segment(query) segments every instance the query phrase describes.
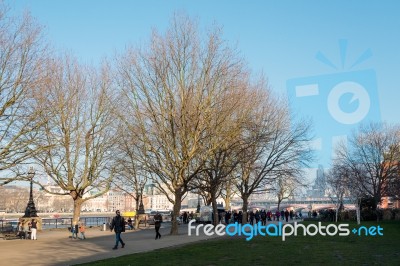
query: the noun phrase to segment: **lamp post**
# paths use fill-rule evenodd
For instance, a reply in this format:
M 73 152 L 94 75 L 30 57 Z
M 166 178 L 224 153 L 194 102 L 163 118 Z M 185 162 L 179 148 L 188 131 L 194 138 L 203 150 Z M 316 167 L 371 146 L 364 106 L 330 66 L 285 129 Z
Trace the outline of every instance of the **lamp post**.
M 34 168 L 32 167 L 30 167 L 28 173 L 28 177 L 30 180 L 30 196 L 23 218 L 32 217 L 38 217 L 37 213 L 33 199 L 33 180 L 35 173 Z
M 144 214 L 145 212 L 143 202 L 143 180 L 140 180 L 139 186 L 140 192 L 140 201 L 138 213 L 140 214 Z
M 196 213 L 200 213 L 200 195 L 198 195 L 198 205 L 197 206 Z

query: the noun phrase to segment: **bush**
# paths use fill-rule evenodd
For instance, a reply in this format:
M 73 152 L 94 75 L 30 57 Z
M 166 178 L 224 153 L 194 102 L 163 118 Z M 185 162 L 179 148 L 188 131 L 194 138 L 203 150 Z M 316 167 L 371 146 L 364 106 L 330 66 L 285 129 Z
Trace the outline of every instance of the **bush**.
M 376 215 L 375 211 L 374 211 L 367 209 L 363 209 L 365 210 L 361 210 L 360 215 L 361 215 L 361 219 L 364 221 L 371 221 L 376 220 Z
M 361 210 L 361 219 L 364 221 L 376 221 L 379 216 L 379 220 L 382 220 L 383 216 L 383 210 L 379 209 L 375 210 L 368 209 L 365 209 Z
M 394 214 L 393 210 L 389 209 L 385 209 L 384 208 L 383 213 L 382 219 L 385 220 L 392 220 L 394 218 Z
M 400 220 L 400 209 L 378 209 L 375 211 L 369 209 L 365 209 L 360 212 L 361 217 L 361 220 L 366 221 L 376 221 L 377 219 L 377 213 L 379 216 L 379 220 Z M 346 221 L 354 221 L 357 219 L 356 214 L 356 210 L 345 210 L 339 213 L 339 220 Z
M 356 210 L 345 210 L 339 213 L 339 219 L 342 221 L 355 221 L 356 219 Z
M 398 221 L 400 220 L 400 209 L 393 209 L 394 219 Z
M 335 221 L 335 216 L 336 218 L 335 213 L 336 213 L 335 210 L 330 209 L 326 209 L 324 210 L 320 210 L 319 213 L 321 220 L 322 221 L 328 221 L 330 222 Z

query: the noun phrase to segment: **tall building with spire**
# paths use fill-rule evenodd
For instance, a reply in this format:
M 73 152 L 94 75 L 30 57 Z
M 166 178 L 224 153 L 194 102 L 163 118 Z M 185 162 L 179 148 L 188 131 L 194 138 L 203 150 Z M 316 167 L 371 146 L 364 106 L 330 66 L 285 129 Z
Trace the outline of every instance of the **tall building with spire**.
M 316 198 L 320 198 L 325 197 L 326 187 L 326 180 L 324 170 L 322 165 L 319 165 L 317 171 L 315 180 L 311 190 L 308 191 L 308 195 L 311 197 Z

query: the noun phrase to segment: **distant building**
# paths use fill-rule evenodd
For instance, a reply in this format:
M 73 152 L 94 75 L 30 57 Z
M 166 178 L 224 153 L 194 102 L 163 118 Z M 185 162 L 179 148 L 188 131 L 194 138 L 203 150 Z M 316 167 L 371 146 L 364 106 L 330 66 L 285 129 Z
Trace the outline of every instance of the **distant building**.
M 105 194 L 102 195 L 91 199 L 84 202 L 82 206 L 82 211 L 95 212 L 106 212 L 108 211 L 107 204 L 108 200 L 108 196 L 106 192 Z M 91 191 L 88 193 L 86 193 L 84 197 L 89 197 L 95 195 L 96 191 Z
M 168 197 L 165 194 L 158 189 L 155 184 L 147 184 L 144 188 L 144 193 L 143 200 L 144 208 L 147 210 L 173 210 L 173 205 L 167 197 L 174 199 L 174 195 L 171 193 L 168 194 Z M 198 204 L 198 195 L 190 192 L 189 192 L 184 195 L 181 204 L 181 209 L 190 208 L 196 208 Z M 200 201 L 201 206 L 205 205 L 204 204 L 202 198 Z M 164 191 L 169 191 L 165 186 Z M 222 200 L 223 199 L 217 199 Z
M 121 191 L 115 190 L 111 190 L 106 193 L 107 201 L 107 210 L 113 212 L 117 210 L 126 211 L 130 211 L 135 209 L 135 204 L 133 198 L 128 193 Z
M 326 187 L 326 179 L 323 167 L 322 165 L 319 165 L 317 171 L 316 178 L 313 185 L 311 190 L 308 190 L 308 196 L 314 198 L 321 198 L 325 197 L 327 185 Z

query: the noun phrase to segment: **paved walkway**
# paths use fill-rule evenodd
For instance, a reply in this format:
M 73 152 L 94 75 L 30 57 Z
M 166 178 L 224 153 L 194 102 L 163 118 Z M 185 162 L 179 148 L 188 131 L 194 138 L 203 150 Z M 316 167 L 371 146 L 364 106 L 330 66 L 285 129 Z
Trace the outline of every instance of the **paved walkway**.
M 66 229 L 57 231 L 51 231 L 45 230 L 37 234 L 38 240 L 0 240 L 0 265 L 72 265 L 125 255 L 185 244 L 193 242 L 213 238 L 205 235 L 197 236 L 187 236 L 187 225 L 179 225 L 179 235 L 175 236 L 169 235 L 170 228 L 161 228 L 162 239 L 154 240 L 155 234 L 154 227 L 132 231 L 128 231 L 122 234 L 122 239 L 126 244 L 125 249 L 111 250 L 115 243 L 115 233 L 108 231 L 102 231 L 98 228 L 90 228 L 86 230 L 86 240 L 69 239 L 70 233 Z

